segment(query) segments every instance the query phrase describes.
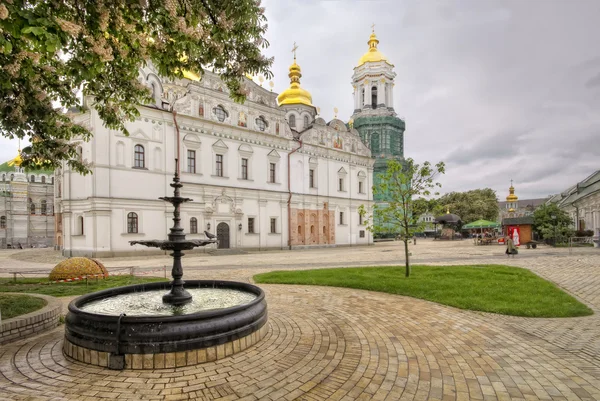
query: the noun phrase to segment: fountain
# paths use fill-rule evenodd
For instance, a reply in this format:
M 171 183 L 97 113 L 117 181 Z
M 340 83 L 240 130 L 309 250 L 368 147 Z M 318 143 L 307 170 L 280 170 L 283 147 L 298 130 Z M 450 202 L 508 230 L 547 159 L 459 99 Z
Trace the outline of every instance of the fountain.
M 213 280 L 197 280 L 183 281 L 182 251 L 204 246 L 217 241 L 213 239 L 187 240 L 180 224 L 180 205 L 191 200 L 180 196 L 181 183 L 177 170 L 173 179 L 174 197 L 160 197 L 174 206 L 174 225 L 170 230 L 167 240 L 130 241 L 131 246 L 136 244 L 173 251 L 172 281 L 118 287 L 81 296 L 69 304 L 65 330 L 64 353 L 75 360 L 112 369 L 155 369 L 187 366 L 223 358 L 250 347 L 265 336 L 267 329 L 267 307 L 264 293 L 260 288 L 247 283 Z

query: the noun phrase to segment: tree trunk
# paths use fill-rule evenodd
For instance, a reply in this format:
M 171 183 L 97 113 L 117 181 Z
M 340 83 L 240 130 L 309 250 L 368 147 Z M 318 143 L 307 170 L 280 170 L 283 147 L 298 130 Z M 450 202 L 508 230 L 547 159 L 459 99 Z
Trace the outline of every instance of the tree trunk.
M 406 270 L 405 273 L 405 277 L 409 277 L 410 273 L 409 253 L 408 244 L 408 240 L 405 239 L 404 241 L 405 251 L 405 266 Z

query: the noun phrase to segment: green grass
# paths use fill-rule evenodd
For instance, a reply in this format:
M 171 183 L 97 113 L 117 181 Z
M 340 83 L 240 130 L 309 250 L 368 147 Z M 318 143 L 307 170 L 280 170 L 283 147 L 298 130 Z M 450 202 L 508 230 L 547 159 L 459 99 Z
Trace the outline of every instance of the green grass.
M 556 286 L 527 270 L 508 266 L 492 265 L 448 266 L 418 266 L 412 266 L 411 277 L 404 278 L 404 266 L 306 270 L 300 271 L 278 271 L 255 275 L 254 280 L 258 283 L 316 285 L 354 288 L 408 296 L 428 300 L 463 309 L 526 317 L 566 317 L 592 315 L 592 311 Z
M 42 308 L 48 303 L 43 299 L 38 298 L 26 295 L 18 295 L 0 294 L 0 311 L 3 319 L 8 319 L 29 313 Z
M 5 292 L 11 292 L 34 293 L 54 296 L 58 297 L 80 295 L 115 287 L 128 285 L 162 281 L 168 281 L 164 278 L 140 277 L 135 277 L 127 275 L 121 276 L 110 276 L 105 279 L 89 279 L 88 284 L 84 281 L 47 284 L 48 280 L 44 278 L 17 278 L 16 284 L 12 278 L 0 278 L 0 293 Z

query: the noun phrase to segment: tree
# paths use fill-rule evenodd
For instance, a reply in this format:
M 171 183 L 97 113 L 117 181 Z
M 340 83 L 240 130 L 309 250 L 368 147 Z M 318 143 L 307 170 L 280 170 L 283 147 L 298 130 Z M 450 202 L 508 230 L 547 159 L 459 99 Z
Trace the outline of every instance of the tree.
M 408 242 L 420 228 L 422 224 L 418 222 L 419 215 L 415 211 L 415 201 L 418 196 L 431 196 L 433 188 L 442 187 L 440 183 L 434 181 L 437 176 L 445 173 L 445 164 L 441 161 L 433 167 L 429 162 L 425 162 L 421 165 L 417 164 L 410 158 L 404 162 L 389 160 L 386 172 L 382 174 L 373 189 L 374 194 L 384 194 L 385 203 L 378 203 L 374 205 L 372 210 L 365 222 L 368 230 L 375 233 L 380 232 L 386 232 L 392 229 L 400 234 L 400 238 L 404 242 L 405 258 L 405 276 L 409 278 L 410 272 Z M 364 205 L 360 205 L 359 212 L 363 217 L 370 213 Z
M 535 210 L 533 215 L 534 223 L 534 230 L 539 234 L 542 239 L 553 239 L 556 243 L 556 239 L 561 238 L 566 238 L 572 236 L 574 232 L 572 228 L 573 222 L 567 213 L 562 210 L 555 204 L 545 204 L 540 206 Z
M 261 49 L 269 45 L 263 36 L 267 28 L 264 10 L 256 0 L 7 0 L 0 3 L 0 129 L 5 137 L 31 138 L 32 145 L 22 150 L 23 167 L 43 166 L 50 168 L 58 167 L 64 159 L 71 168 L 83 173 L 90 171 L 78 158 L 74 139 L 90 140 L 91 134 L 87 128 L 73 123 L 63 110 L 79 106 L 79 94 L 94 97 L 94 107 L 107 127 L 127 133 L 125 122 L 139 115 L 136 105 L 151 102 L 150 91 L 138 81 L 139 68 L 151 61 L 160 75 L 169 78 L 182 78 L 185 70 L 201 75 L 205 67 L 219 73 L 236 101 L 243 101 L 246 94 L 241 81 L 245 73 L 273 76 L 269 70 L 273 60 L 261 55 Z
M 443 214 L 448 207 L 451 212 L 459 216 L 463 222 L 467 223 L 481 219 L 497 221 L 499 214 L 498 200 L 495 191 L 489 188 L 477 189 L 464 192 L 452 192 L 444 195 L 437 199 L 438 206 L 435 211 L 436 214 Z

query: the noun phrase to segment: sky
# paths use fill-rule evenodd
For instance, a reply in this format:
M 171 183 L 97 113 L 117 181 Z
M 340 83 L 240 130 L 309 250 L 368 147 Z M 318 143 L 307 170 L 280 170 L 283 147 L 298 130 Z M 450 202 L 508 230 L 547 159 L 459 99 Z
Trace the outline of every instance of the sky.
M 374 22 L 380 50 L 395 67 L 394 109 L 406 123 L 405 155 L 418 161 L 446 162 L 446 173 L 440 180 L 443 193 L 489 187 L 495 190 L 500 200 L 505 200 L 512 179 L 520 199 L 544 197 L 564 190 L 600 168 L 600 0 L 420 0 L 364 1 L 263 0 L 269 25 L 267 36 L 271 46 L 264 53 L 275 58 L 273 67 L 275 91 L 280 92 L 289 86 L 288 68 L 293 59 L 291 51 L 294 42 L 298 44 L 297 61 L 302 70 L 301 86 L 312 93 L 314 105 L 320 107 L 322 117 L 329 121 L 334 117 L 334 107 L 339 108 L 338 117 L 347 122 L 353 111 L 351 76 L 358 60 L 368 49 L 367 41 Z M 0 162 L 16 156 L 17 143 L 0 137 Z

